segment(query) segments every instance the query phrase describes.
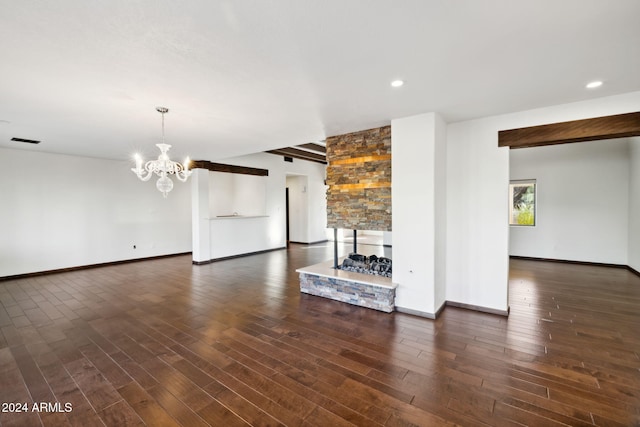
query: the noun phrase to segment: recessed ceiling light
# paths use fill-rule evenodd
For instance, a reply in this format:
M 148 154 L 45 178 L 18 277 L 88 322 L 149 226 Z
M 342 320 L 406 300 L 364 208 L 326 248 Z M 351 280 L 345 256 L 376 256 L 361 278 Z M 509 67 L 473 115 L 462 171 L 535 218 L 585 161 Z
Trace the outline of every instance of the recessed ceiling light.
M 591 89 L 593 89 L 601 86 L 604 83 L 601 81 L 592 81 L 586 85 L 586 88 Z
M 395 80 L 391 82 L 391 86 L 394 87 L 400 87 L 404 85 L 404 81 L 402 80 Z

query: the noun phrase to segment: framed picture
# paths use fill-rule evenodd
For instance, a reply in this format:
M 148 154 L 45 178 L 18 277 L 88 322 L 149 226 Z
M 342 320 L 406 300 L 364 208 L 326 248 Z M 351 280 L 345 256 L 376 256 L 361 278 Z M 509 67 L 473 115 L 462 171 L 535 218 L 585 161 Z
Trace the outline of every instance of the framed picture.
M 516 181 L 511 181 L 509 187 L 509 224 L 516 226 L 535 226 L 536 222 L 536 180 L 518 180 Z

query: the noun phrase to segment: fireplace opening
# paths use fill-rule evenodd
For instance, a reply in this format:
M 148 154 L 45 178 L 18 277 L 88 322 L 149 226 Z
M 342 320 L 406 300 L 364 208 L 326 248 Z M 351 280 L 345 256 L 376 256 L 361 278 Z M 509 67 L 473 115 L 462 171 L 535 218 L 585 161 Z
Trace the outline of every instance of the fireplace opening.
M 357 230 L 353 230 L 353 250 L 340 264 L 338 256 L 338 238 L 337 229 L 334 229 L 334 264 L 332 268 L 364 274 L 392 278 L 392 259 L 387 257 L 374 255 L 368 256 L 358 253 L 358 247 Z
M 366 256 L 358 253 L 350 253 L 337 268 L 342 270 L 365 274 L 387 277 L 392 277 L 392 259 L 384 257 L 379 257 L 375 255 Z

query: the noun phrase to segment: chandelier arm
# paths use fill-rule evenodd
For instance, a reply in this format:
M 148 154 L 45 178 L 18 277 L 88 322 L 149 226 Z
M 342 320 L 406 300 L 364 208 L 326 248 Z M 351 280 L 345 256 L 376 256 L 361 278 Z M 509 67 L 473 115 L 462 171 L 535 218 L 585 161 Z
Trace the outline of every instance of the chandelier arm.
M 138 178 L 142 181 L 148 181 L 151 177 L 153 172 L 149 171 L 143 171 L 143 169 L 131 168 L 131 171 L 135 173 Z
M 177 162 L 172 162 L 173 164 L 173 172 L 174 172 L 177 179 L 182 182 L 185 182 L 188 178 L 190 174 L 188 170 L 186 170 L 182 164 Z
M 150 180 L 151 177 L 155 171 L 154 161 L 152 160 L 151 160 L 146 162 L 143 170 L 147 173 L 141 173 L 138 175 L 141 180 L 145 182 Z
M 153 174 L 151 172 L 147 172 L 146 175 L 140 175 L 139 178 L 144 182 L 149 181 L 151 177 Z
M 181 172 L 179 164 L 173 161 L 170 162 L 169 170 L 171 174 L 173 174 L 177 175 Z
M 191 175 L 191 171 L 182 171 L 175 174 L 177 179 L 182 182 L 186 182 Z

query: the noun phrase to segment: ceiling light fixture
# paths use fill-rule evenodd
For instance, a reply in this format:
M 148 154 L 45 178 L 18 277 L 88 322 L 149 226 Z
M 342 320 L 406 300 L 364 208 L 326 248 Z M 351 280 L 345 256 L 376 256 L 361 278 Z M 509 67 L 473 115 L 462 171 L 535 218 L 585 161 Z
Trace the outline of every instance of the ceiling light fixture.
M 404 85 L 404 81 L 402 80 L 395 80 L 391 82 L 391 86 L 394 87 L 400 87 Z
M 601 86 L 604 83 L 601 81 L 592 81 L 586 85 L 586 88 L 591 89 L 593 89 Z
M 160 177 L 155 184 L 157 188 L 163 195 L 166 199 L 168 193 L 173 189 L 173 182 L 168 175 L 174 174 L 181 182 L 185 182 L 193 172 L 188 169 L 190 161 L 188 156 L 183 165 L 177 162 L 171 161 L 167 153 L 172 146 L 165 143 L 164 124 L 164 114 L 168 112 L 168 108 L 162 107 L 156 107 L 156 110 L 162 114 L 162 143 L 155 145 L 160 149 L 161 153 L 157 160 L 152 160 L 148 161 L 142 166 L 143 160 L 139 154 L 135 154 L 136 167 L 131 169 L 142 181 L 148 181 L 154 173 Z

